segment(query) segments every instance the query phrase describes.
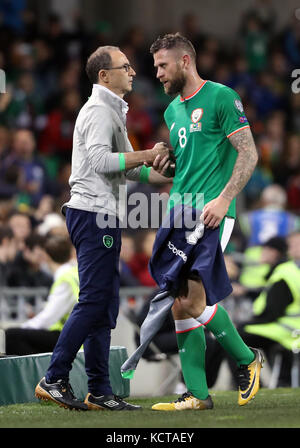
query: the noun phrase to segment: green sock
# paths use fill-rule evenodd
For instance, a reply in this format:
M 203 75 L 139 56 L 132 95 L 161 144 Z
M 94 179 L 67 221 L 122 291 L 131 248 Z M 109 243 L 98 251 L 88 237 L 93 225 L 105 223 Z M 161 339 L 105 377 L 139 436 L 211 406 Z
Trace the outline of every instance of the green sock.
M 203 326 L 201 326 L 186 332 L 181 333 L 177 333 L 177 340 L 183 375 L 187 389 L 195 397 L 202 400 L 208 398 L 208 391 L 205 368 L 205 356 L 206 344 Z
M 237 330 L 233 324 L 227 312 L 223 307 L 218 304 L 217 310 L 215 314 L 211 320 L 206 326 L 207 329 L 213 333 L 217 340 L 233 359 L 237 362 L 238 366 L 243 365 L 241 364 L 248 365 L 254 360 L 255 356 L 253 352 L 245 343 L 239 334 Z

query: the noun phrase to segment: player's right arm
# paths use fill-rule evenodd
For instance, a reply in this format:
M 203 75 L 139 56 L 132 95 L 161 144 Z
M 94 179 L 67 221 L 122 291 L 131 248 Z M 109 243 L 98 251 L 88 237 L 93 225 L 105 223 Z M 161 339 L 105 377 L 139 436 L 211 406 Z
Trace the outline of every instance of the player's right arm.
M 229 137 L 229 139 L 232 145 L 238 153 L 231 177 L 221 193 L 222 196 L 231 202 L 245 186 L 249 180 L 254 170 L 258 160 L 258 154 L 250 128 L 245 128 Z
M 258 160 L 257 152 L 250 128 L 248 127 L 241 130 L 229 137 L 231 143 L 238 153 L 231 177 L 218 197 L 205 205 L 201 218 L 203 219 L 205 225 L 215 228 L 219 226 L 227 211 L 231 202 L 245 186 L 250 178 L 254 170 Z
M 217 115 L 219 119 L 220 126 L 238 154 L 229 180 L 217 198 L 211 201 L 204 206 L 202 217 L 206 226 L 215 228 L 219 225 L 226 214 L 231 202 L 242 190 L 249 180 L 254 170 L 258 160 L 258 155 L 254 141 L 247 118 L 246 118 L 240 98 L 237 93 L 227 87 L 223 87 L 219 92 L 217 99 Z

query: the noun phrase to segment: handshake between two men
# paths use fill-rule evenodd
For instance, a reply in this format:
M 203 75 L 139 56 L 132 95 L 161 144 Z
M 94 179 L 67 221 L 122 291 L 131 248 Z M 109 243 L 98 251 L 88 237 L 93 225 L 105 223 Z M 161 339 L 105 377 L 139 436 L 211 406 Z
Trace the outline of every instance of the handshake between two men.
M 152 149 L 143 150 L 124 153 L 125 162 L 125 166 L 127 170 L 143 165 L 147 167 L 152 167 L 154 171 L 160 175 L 153 180 L 159 182 L 163 177 L 168 178 L 173 177 L 175 172 L 175 157 L 173 151 L 167 147 L 166 143 L 160 142 L 154 145 Z
M 158 142 L 160 143 L 156 143 L 152 149 L 143 151 L 147 153 L 147 159 L 144 163 L 147 167 L 151 166 L 157 172 L 165 177 L 173 177 L 175 173 L 175 161 L 176 161 L 173 150 L 167 147 L 167 144 L 163 142 Z

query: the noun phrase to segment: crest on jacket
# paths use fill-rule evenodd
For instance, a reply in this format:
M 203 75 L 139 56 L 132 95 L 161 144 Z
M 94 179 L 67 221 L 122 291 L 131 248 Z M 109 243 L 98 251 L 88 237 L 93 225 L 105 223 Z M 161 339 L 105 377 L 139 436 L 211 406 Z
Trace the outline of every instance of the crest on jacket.
M 103 242 L 105 246 L 105 247 L 110 248 L 113 246 L 113 237 L 109 235 L 104 235 L 103 238 Z

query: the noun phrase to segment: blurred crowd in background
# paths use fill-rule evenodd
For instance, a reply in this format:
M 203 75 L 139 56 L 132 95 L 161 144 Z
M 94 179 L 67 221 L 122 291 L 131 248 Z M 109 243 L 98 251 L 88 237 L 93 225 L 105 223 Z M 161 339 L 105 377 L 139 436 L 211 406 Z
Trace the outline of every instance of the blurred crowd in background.
M 151 148 L 157 141 L 169 142 L 167 129 L 163 121 L 163 113 L 170 100 L 156 79 L 149 48 L 156 35 L 149 38 L 139 25 L 133 26 L 116 42 L 111 24 L 99 17 L 93 32 L 85 29 L 79 15 L 75 19 L 76 26 L 73 32 L 66 32 L 59 16 L 53 13 L 49 14 L 46 25 L 41 30 L 34 12 L 28 9 L 12 12 L 8 7 L 9 1 L 0 4 L 0 67 L 6 74 L 6 93 L 0 96 L 0 284 L 11 286 L 49 286 L 49 278 L 43 266 L 42 249 L 43 239 L 51 232 L 66 233 L 66 227 L 59 208 L 69 197 L 69 183 L 73 128 L 78 111 L 90 95 L 91 89 L 84 70 L 87 56 L 100 45 L 117 45 L 127 56 L 137 73 L 132 92 L 125 98 L 129 105 L 127 126 L 130 140 L 135 151 Z M 196 15 L 192 12 L 182 16 L 180 29 L 163 29 L 160 34 L 179 31 L 191 40 L 196 49 L 198 70 L 203 78 L 222 83 L 236 90 L 241 97 L 259 151 L 259 161 L 255 172 L 239 198 L 238 205 L 239 218 L 227 253 L 244 252 L 250 245 L 261 244 L 270 237 L 278 235 L 285 236 L 291 231 L 299 228 L 300 204 L 300 93 L 293 93 L 291 75 L 294 69 L 300 68 L 300 21 L 294 11 L 283 28 L 275 31 L 276 15 L 271 6 L 263 9 L 263 15 L 259 6 L 246 12 L 240 19 L 239 30 L 233 43 L 227 43 L 202 31 Z M 156 230 L 132 231 L 128 230 L 124 234 L 121 261 L 121 286 L 155 286 L 147 267 Z M 253 226 L 254 210 L 269 210 L 271 206 L 285 219 L 285 226 L 275 226 L 273 217 L 264 229 Z M 168 191 L 168 187 L 143 186 L 147 193 Z M 140 187 L 131 183 L 130 189 L 139 191 Z

